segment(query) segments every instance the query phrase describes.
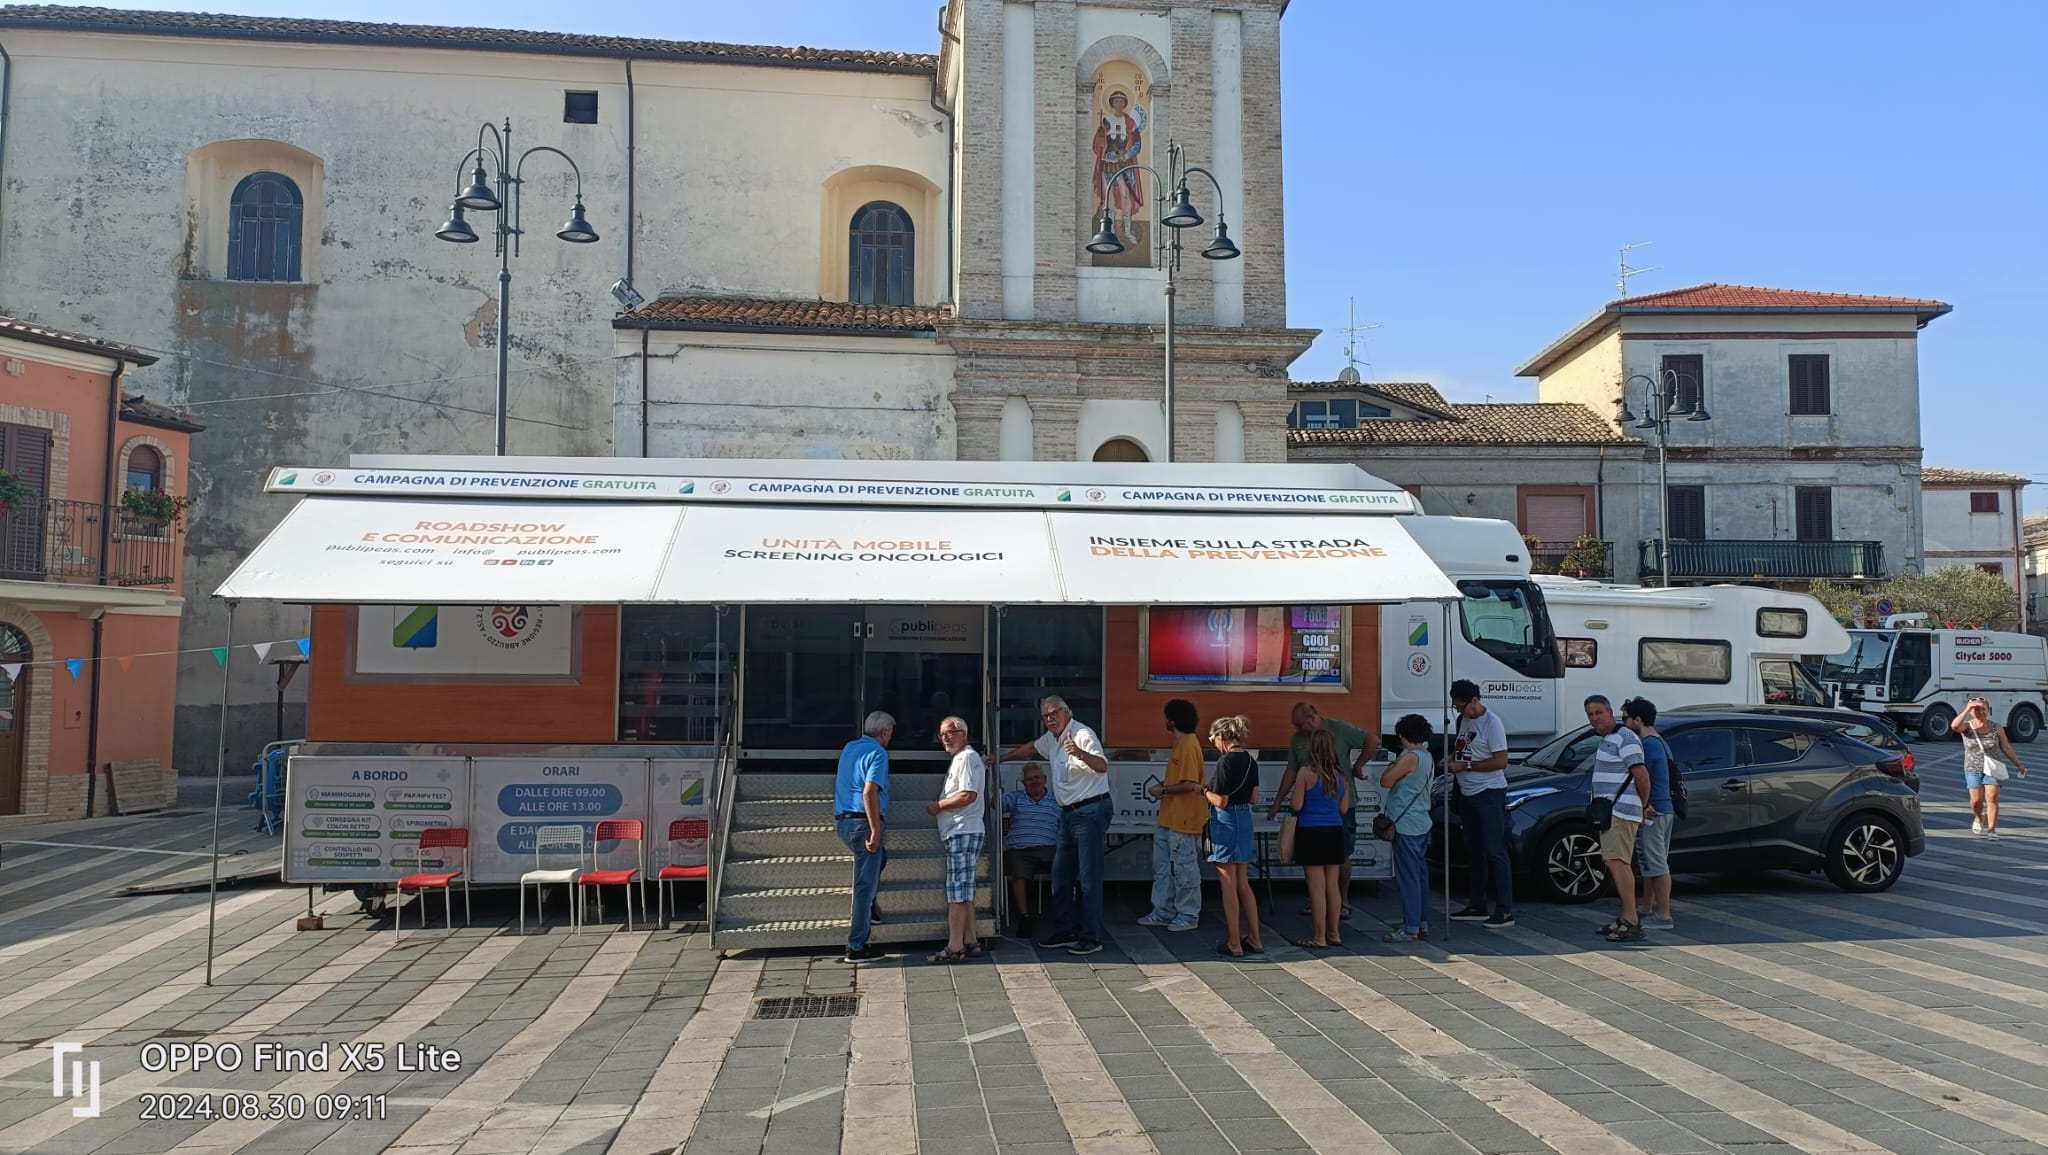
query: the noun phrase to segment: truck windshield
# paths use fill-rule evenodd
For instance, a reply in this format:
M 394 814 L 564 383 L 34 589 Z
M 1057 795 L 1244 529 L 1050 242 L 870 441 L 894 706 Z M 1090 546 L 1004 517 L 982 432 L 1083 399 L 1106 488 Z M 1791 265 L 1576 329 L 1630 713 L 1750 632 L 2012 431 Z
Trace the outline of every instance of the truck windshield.
M 1822 681 L 1846 684 L 1882 685 L 1896 635 L 1888 632 L 1851 631 L 1852 645 L 1848 650 L 1823 660 L 1821 671 Z
M 1553 678 L 1561 676 L 1562 661 L 1542 596 L 1534 583 L 1509 580 L 1465 580 L 1457 582 L 1463 599 L 1460 605 L 1461 628 L 1467 642 L 1528 678 Z

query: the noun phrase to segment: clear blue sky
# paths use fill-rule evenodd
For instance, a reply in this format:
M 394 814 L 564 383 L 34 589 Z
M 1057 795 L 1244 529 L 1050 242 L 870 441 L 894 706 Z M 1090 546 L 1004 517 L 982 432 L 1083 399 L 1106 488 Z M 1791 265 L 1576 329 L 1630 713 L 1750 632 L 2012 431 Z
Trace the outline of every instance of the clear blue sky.
M 1637 293 L 1708 281 L 1941 298 L 1956 309 L 1922 334 L 1923 438 L 1930 463 L 2010 470 L 2044 482 L 2033 507 L 2048 506 L 2048 457 L 2040 450 L 2048 408 L 2048 110 L 2048 5 L 2032 0 L 1934 5 L 1886 0 L 1716 0 L 1712 3 L 1407 4 L 1361 0 L 1296 0 L 1283 23 L 1290 322 L 1326 331 L 1295 375 L 1326 378 L 1341 368 L 1347 298 L 1356 297 L 1359 321 L 1380 323 L 1363 346 L 1368 379 L 1432 381 L 1454 399 L 1530 399 L 1534 388 L 1512 369 L 1612 297 L 1618 245 L 1651 240 L 1630 262 L 1659 268 L 1633 281 Z M 172 7 L 377 20 L 464 23 L 689 39 L 935 51 L 937 0 L 588 0 L 569 6 L 524 0 L 428 10 L 391 0 L 218 0 Z

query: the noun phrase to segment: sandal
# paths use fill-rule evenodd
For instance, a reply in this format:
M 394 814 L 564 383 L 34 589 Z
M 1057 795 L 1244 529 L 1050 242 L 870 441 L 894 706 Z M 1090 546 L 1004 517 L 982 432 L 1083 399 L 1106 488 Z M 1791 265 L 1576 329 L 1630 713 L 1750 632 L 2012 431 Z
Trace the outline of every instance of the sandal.
M 1232 940 L 1224 940 L 1217 943 L 1215 949 L 1218 955 L 1229 957 L 1242 957 L 1243 951 L 1239 943 Z
M 1613 943 L 1620 943 L 1642 941 L 1645 937 L 1645 933 L 1639 922 L 1635 923 L 1618 923 L 1616 929 L 1606 936 L 1607 941 Z
M 955 952 L 948 948 L 931 954 L 927 956 L 927 962 L 931 964 L 945 964 L 964 960 L 969 957 L 965 951 Z
M 1618 918 L 1598 928 L 1593 932 L 1600 937 L 1607 937 L 1613 935 L 1625 925 Z
M 1312 939 L 1305 938 L 1289 940 L 1294 946 L 1308 950 L 1325 950 L 1330 949 L 1330 944 L 1316 941 Z
M 967 958 L 981 958 L 985 953 L 985 949 L 981 941 L 977 940 L 967 944 L 964 948 L 963 955 Z

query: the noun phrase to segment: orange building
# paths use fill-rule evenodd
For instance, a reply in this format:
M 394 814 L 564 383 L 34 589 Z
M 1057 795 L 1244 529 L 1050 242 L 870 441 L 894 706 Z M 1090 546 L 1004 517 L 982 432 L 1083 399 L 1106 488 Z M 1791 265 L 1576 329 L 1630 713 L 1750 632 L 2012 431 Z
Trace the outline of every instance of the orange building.
M 202 428 L 182 413 L 145 400 L 132 390 L 130 374 L 157 359 L 129 346 L 0 316 L 0 824 L 12 816 L 64 819 L 156 808 L 175 800 L 177 772 L 171 763 L 190 436 Z

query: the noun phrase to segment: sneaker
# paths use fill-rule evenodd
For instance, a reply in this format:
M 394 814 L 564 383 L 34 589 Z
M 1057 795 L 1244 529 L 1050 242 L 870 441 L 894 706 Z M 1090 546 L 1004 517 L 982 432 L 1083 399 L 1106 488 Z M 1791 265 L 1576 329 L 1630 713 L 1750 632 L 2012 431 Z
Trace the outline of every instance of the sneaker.
M 1419 941 L 1419 935 L 1411 933 L 1405 930 L 1397 929 L 1386 932 L 1382 937 L 1382 943 L 1401 943 Z
M 1668 931 L 1675 930 L 1675 922 L 1672 918 L 1652 913 L 1643 916 L 1641 920 L 1642 927 L 1647 930 L 1659 930 Z
M 1484 926 L 1488 929 L 1504 929 L 1513 927 L 1517 924 L 1513 912 L 1501 912 L 1484 919 Z
M 1164 927 L 1170 925 L 1170 920 L 1155 914 L 1149 914 L 1137 920 L 1138 925 L 1148 927 Z
M 1982 834 L 1986 831 L 1981 817 L 1974 818 L 1971 829 L 1972 833 Z
M 1485 922 L 1490 921 L 1488 910 L 1478 907 L 1468 906 L 1453 913 L 1449 916 L 1453 921 L 1477 922 Z
M 1049 949 L 1056 949 L 1070 947 L 1076 945 L 1079 941 L 1078 937 L 1071 933 L 1053 933 L 1038 941 L 1037 945 L 1042 948 Z
M 1198 929 L 1199 923 L 1193 920 L 1171 922 L 1166 929 L 1172 932 L 1188 932 Z
M 1091 955 L 1104 949 L 1103 944 L 1098 941 L 1088 940 L 1078 940 L 1068 947 L 1068 954 L 1079 956 Z
M 2000 835 L 1994 830 L 1988 830 L 1984 832 L 1984 837 L 1988 840 L 1999 840 Z
M 844 961 L 848 963 L 858 963 L 876 961 L 885 957 L 884 952 L 872 943 L 857 950 L 849 949 L 845 952 Z

